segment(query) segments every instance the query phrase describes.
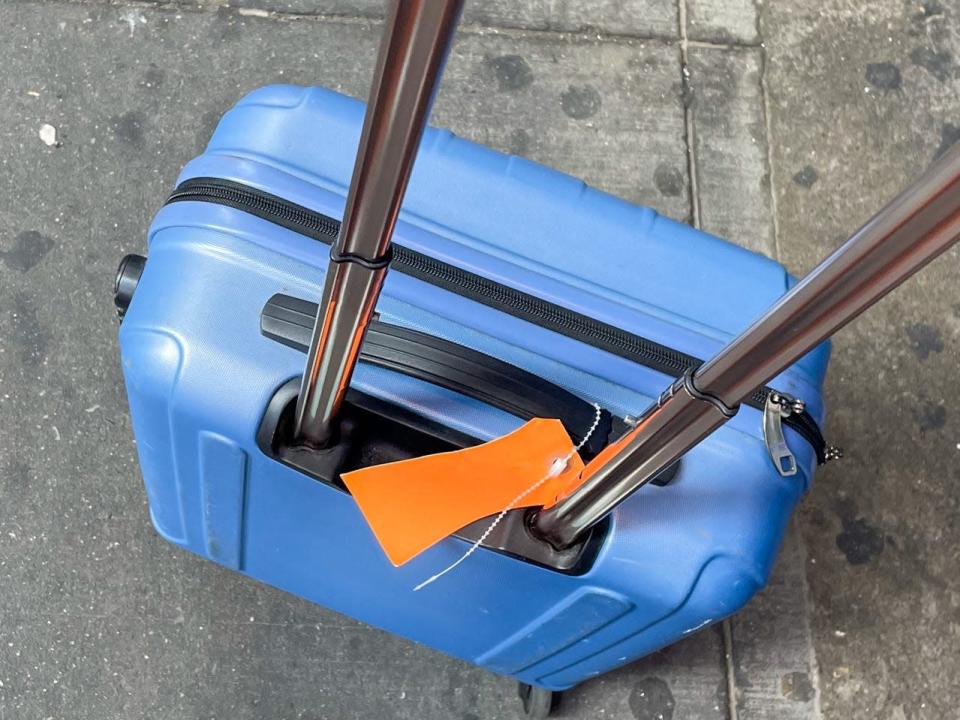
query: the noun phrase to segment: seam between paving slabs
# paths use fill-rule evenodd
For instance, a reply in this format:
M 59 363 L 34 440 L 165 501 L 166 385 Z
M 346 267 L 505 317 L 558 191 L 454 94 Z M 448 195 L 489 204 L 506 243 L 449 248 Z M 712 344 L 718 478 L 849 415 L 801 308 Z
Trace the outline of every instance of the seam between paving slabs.
M 687 166 L 690 183 L 690 214 L 694 227 L 701 230 L 700 201 L 700 192 L 697 177 L 699 167 L 697 163 L 696 128 L 694 123 L 690 82 L 689 43 L 687 32 L 687 0 L 677 0 L 677 21 L 680 37 L 680 66 L 683 101 L 684 133 L 687 144 Z M 737 707 L 737 681 L 733 657 L 733 632 L 728 618 L 721 623 L 723 642 L 723 656 L 727 695 L 727 717 L 731 720 L 739 720 L 739 711 Z
M 766 137 L 766 159 L 770 197 L 770 209 L 773 227 L 775 259 L 782 263 L 782 251 L 776 188 L 771 107 L 768 78 L 769 62 L 767 47 L 763 37 L 761 17 L 763 0 L 754 0 L 756 28 L 756 35 L 759 41 L 760 70 L 758 80 L 764 118 L 764 130 Z M 814 689 L 812 708 L 813 719 L 818 720 L 822 718 L 820 678 L 820 671 L 812 635 L 812 628 L 808 628 L 808 674 Z M 796 531 L 798 551 L 802 565 L 800 576 L 802 600 L 805 608 L 810 608 L 810 595 L 807 577 L 807 556 L 802 534 Z M 797 520 L 792 520 L 794 528 Z
M 691 105 L 691 88 L 689 80 L 690 76 L 688 52 L 686 0 L 678 0 L 677 13 L 680 39 L 679 44 L 681 78 L 681 100 L 684 112 L 684 131 L 687 155 L 688 187 L 690 202 L 690 219 L 695 227 L 701 228 L 701 221 L 697 167 L 695 149 L 695 130 Z
M 728 700 L 728 717 L 732 720 L 739 720 L 738 693 L 736 685 L 736 674 L 735 670 L 733 636 L 731 621 L 728 617 L 722 623 L 722 633 L 724 649 L 724 655 L 726 671 L 726 677 Z
M 691 104 L 692 102 L 690 80 L 687 23 L 687 9 L 686 0 L 677 0 L 677 19 L 678 23 L 682 102 L 684 110 L 684 132 L 687 149 L 688 181 L 691 221 L 696 228 L 701 229 L 701 219 L 699 195 L 695 126 Z M 729 619 L 725 619 L 721 623 L 727 699 L 727 715 L 730 720 L 738 720 L 736 678 L 734 669 L 732 632 Z
M 284 21 L 312 21 L 347 24 L 382 24 L 382 17 L 318 12 L 317 13 L 239 8 L 224 4 L 199 4 L 197 0 L 170 0 L 166 2 L 149 2 L 142 0 L 61 0 L 64 4 L 126 8 L 135 8 L 149 10 L 209 13 L 225 10 L 245 18 Z M 521 28 L 499 25 L 485 25 L 477 23 L 461 23 L 458 30 L 470 34 L 497 34 L 521 38 L 526 36 L 553 37 L 570 41 L 627 43 L 636 42 L 658 42 L 669 45 L 679 44 L 682 38 L 672 35 L 656 34 L 618 33 L 603 29 L 586 27 L 579 30 L 558 30 L 547 28 Z M 737 47 L 751 48 L 757 47 L 757 43 L 735 41 L 724 43 L 688 40 L 689 46 L 722 48 Z M 40 4 L 46 0 L 25 0 L 25 4 Z
M 765 46 L 761 43 L 759 50 L 760 64 L 760 69 L 758 81 L 762 104 L 762 109 L 764 120 L 764 129 L 766 137 L 766 161 L 770 199 L 770 207 L 773 229 L 774 252 L 776 260 L 782 263 L 782 251 L 780 243 L 780 233 L 777 202 L 773 153 L 772 122 L 767 79 L 768 59 Z M 759 17 L 758 18 L 758 33 L 759 37 Z M 756 9 L 759 15 L 760 9 Z
M 735 49 L 756 49 L 761 47 L 761 43 L 757 42 L 716 42 L 701 40 L 696 40 L 687 38 L 686 41 L 687 48 L 726 50 Z
M 820 676 L 820 670 L 816 655 L 816 649 L 814 645 L 812 623 L 808 614 L 807 618 L 808 622 L 808 654 L 809 674 L 814 693 L 812 706 L 813 720 L 822 720 Z M 802 535 L 799 531 L 797 520 L 793 519 L 794 532 L 797 539 L 798 554 L 802 565 L 802 570 L 800 574 L 802 599 L 805 607 L 811 606 L 809 585 L 807 579 L 807 566 L 808 566 L 806 549 Z
M 65 4 L 167 11 L 186 11 L 200 13 L 213 13 L 226 11 L 239 17 L 258 20 L 293 21 L 313 21 L 344 24 L 382 25 L 384 18 L 376 15 L 354 15 L 345 13 L 308 12 L 277 9 L 247 8 L 233 6 L 227 3 L 204 3 L 200 0 L 168 0 L 164 2 L 150 2 L 146 0 L 59 0 Z M 618 33 L 586 26 L 579 30 L 557 30 L 549 28 L 525 28 L 501 25 L 488 25 L 471 22 L 461 22 L 458 26 L 458 31 L 474 34 L 499 34 L 522 37 L 526 35 L 553 36 L 565 39 L 577 39 L 595 42 L 652 41 L 674 44 L 678 41 L 675 36 L 652 33 L 648 34 Z M 46 0 L 20 0 L 26 4 L 43 4 Z

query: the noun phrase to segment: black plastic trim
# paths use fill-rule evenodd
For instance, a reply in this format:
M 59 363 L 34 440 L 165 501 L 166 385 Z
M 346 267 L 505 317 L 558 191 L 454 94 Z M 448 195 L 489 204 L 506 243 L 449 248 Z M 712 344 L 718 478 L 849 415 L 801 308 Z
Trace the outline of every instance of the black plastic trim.
M 524 420 L 540 417 L 560 419 L 576 444 L 595 421 L 595 409 L 592 405 L 566 390 L 524 370 L 482 353 L 418 331 L 374 320 L 370 325 L 361 348 L 360 361 L 412 376 L 489 404 Z M 261 313 L 261 331 L 263 335 L 302 352 L 307 350 L 318 306 L 308 301 L 277 293 L 266 304 Z M 585 458 L 593 457 L 605 447 L 611 432 L 612 420 L 610 412 L 602 409 L 600 423 L 582 451 Z
M 550 302 L 507 286 L 394 243 L 392 269 L 414 277 L 523 320 L 608 352 L 678 379 L 689 369 L 699 368 L 703 360 Z M 332 243 L 339 233 L 340 221 L 248 185 L 218 178 L 192 178 L 181 183 L 168 199 L 168 203 L 188 201 L 208 202 L 236 208 L 321 242 Z M 826 444 L 816 420 L 806 410 L 784 418 L 784 424 L 792 428 L 814 448 L 820 465 L 826 461 Z M 760 387 L 744 403 L 759 410 L 763 409 L 772 388 Z
M 369 270 L 379 270 L 388 267 L 392 261 L 393 255 L 392 246 L 388 248 L 387 252 L 381 257 L 374 259 L 368 259 L 356 254 L 338 252 L 336 244 L 332 244 L 330 251 L 330 261 L 336 263 L 352 263 L 357 264 Z
M 707 402 L 715 406 L 725 417 L 730 418 L 734 417 L 739 409 L 739 404 L 732 407 L 728 405 L 720 398 L 712 394 L 701 391 L 695 384 L 694 370 L 691 368 L 686 371 L 682 378 L 684 388 L 689 395 L 694 398 L 701 401 Z

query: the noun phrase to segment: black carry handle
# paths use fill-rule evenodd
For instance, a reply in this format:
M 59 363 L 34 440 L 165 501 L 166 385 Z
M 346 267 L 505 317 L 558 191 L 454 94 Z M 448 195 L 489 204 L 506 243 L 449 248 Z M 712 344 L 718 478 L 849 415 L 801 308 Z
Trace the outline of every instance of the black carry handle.
M 435 336 L 374 319 L 370 324 L 361 348 L 360 361 L 416 378 L 478 400 L 524 420 L 536 418 L 555 418 L 561 421 L 574 443 L 580 443 L 586 431 L 594 422 L 596 410 L 593 404 L 534 374 L 493 357 Z M 313 321 L 317 314 L 317 304 L 282 294 L 275 294 L 266 303 L 260 315 L 261 334 L 294 349 L 304 352 L 308 350 Z M 597 427 L 582 450 L 585 458 L 593 457 L 605 447 L 612 431 L 619 436 L 628 426 L 619 418 L 614 419 L 609 411 L 604 409 Z
M 656 474 L 733 416 L 742 400 L 914 274 L 960 239 L 960 144 L 956 145 L 785 295 L 758 320 L 701 367 L 675 382 L 642 417 L 637 427 L 586 466 L 586 481 L 565 499 L 536 515 L 534 530 L 556 547 L 565 547 Z

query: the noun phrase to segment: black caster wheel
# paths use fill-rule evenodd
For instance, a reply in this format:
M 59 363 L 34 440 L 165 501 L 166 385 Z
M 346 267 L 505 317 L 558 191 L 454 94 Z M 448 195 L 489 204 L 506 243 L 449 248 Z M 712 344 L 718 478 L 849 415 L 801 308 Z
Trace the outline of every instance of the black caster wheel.
M 122 320 L 130 303 L 145 266 L 146 258 L 135 254 L 128 254 L 122 259 L 117 272 L 114 289 L 114 301 L 118 316 Z
M 553 714 L 559 707 L 561 693 L 548 690 L 520 682 L 518 686 L 518 693 L 521 700 L 523 711 L 523 717 L 533 720 L 543 720 Z

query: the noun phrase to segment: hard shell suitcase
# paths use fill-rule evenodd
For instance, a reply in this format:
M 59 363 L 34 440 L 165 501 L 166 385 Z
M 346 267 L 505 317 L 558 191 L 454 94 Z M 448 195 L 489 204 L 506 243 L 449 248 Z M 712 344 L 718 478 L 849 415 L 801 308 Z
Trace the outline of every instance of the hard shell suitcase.
M 585 186 L 573 178 L 431 129 L 423 137 L 398 224 L 393 225 L 460 2 L 396 3 L 381 50 L 368 118 L 361 103 L 326 90 L 276 85 L 250 94 L 225 116 L 204 154 L 189 164 L 148 234 L 149 260 L 128 255 L 117 277 L 121 356 L 153 525 L 169 541 L 282 589 L 521 681 L 524 708 L 532 716 L 550 710 L 550 694 L 639 657 L 735 612 L 764 584 L 792 509 L 811 481 L 814 466 L 830 455 L 818 426 L 828 346 L 821 345 L 777 375 L 771 388 L 753 388 L 741 412 L 695 387 L 695 371 L 785 292 L 792 281 L 776 263 Z M 542 513 L 516 509 L 491 532 L 483 518 L 394 568 L 340 478 L 344 471 L 465 447 L 505 435 L 533 417 L 559 418 L 586 460 L 632 453 L 637 435 L 666 419 L 675 459 L 708 431 L 676 441 L 708 420 L 716 424 L 736 416 L 673 464 L 655 451 L 643 477 L 611 496 L 608 475 L 587 476 L 582 491 Z M 460 557 L 472 540 L 483 546 L 460 567 L 418 592 L 421 582 Z M 375 255 L 356 252 L 355 225 L 380 238 Z
M 152 520 L 164 538 L 233 569 L 403 636 L 532 684 L 559 690 L 633 660 L 733 613 L 765 583 L 791 511 L 810 483 L 817 457 L 804 426 L 786 427 L 786 440 L 796 457 L 797 474 L 784 477 L 774 467 L 763 439 L 761 410 L 750 406 L 684 457 L 670 482 L 643 487 L 619 507 L 574 558 L 528 558 L 484 548 L 455 572 L 416 594 L 413 587 L 464 551 L 466 540 L 450 537 L 398 569 L 387 561 L 350 495 L 295 468 L 270 445 L 271 417 L 303 371 L 305 346 L 323 279 L 327 248 L 341 216 L 362 122 L 363 104 L 322 88 L 276 86 L 253 92 L 224 117 L 204 154 L 189 164 L 149 232 L 149 256 L 120 328 L 122 361 Z M 594 401 L 611 414 L 605 440 L 614 437 L 694 360 L 710 356 L 784 293 L 792 282 L 781 266 L 765 258 L 587 187 L 571 177 L 433 129 L 425 135 L 395 234 L 396 253 L 353 384 L 368 405 L 389 403 L 464 442 L 494 438 L 518 427 L 525 418 L 558 409 L 573 436 L 585 431 Z M 829 353 L 824 344 L 771 382 L 777 390 L 803 400 L 815 421 L 822 422 L 821 386 Z M 473 350 L 481 366 L 522 386 L 511 409 L 500 397 L 477 398 L 468 375 L 450 380 L 443 367 L 463 368 L 458 348 Z M 455 360 L 431 365 L 409 359 L 431 347 L 433 337 Z M 383 339 L 409 331 L 410 353 Z M 528 387 L 538 378 L 549 382 L 540 397 Z

